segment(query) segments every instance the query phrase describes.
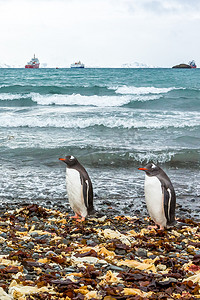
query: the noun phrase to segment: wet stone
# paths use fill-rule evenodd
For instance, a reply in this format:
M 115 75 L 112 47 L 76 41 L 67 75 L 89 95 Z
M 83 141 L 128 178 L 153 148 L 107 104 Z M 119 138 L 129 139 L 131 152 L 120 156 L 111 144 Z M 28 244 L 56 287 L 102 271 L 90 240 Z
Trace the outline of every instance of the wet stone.
M 47 239 L 49 238 L 49 235 L 45 234 L 43 235 L 42 235 L 35 237 L 35 240 L 39 240 L 38 241 L 40 240 Z
M 57 254 L 56 253 L 52 251 L 48 251 L 46 254 L 46 256 L 50 256 L 48 255 L 53 256 L 57 256 Z
M 53 266 L 54 270 L 60 271 L 61 269 L 62 268 L 58 265 L 55 265 Z
M 126 251 L 125 250 L 121 250 L 120 248 L 120 250 L 116 249 L 116 251 L 115 251 L 117 255 L 122 255 L 126 254 Z
M 20 216 L 18 217 L 18 221 L 23 222 L 25 221 L 25 218 Z
M 52 225 L 52 229 L 56 231 L 59 230 L 58 226 Z
M 145 249 L 141 248 L 140 247 L 137 251 L 136 249 L 135 255 L 136 255 L 140 257 L 147 257 L 147 251 Z
M 176 245 L 176 248 L 180 250 L 182 250 L 183 249 L 182 245 Z
M 3 251 L 5 252 L 3 253 L 9 253 L 14 250 L 14 249 L 10 247 L 6 247 Z
M 37 260 L 39 258 L 39 254 L 37 253 L 33 253 L 32 258 Z
M 19 232 L 23 232 L 27 231 L 27 228 L 23 227 L 21 227 L 17 229 Z
M 45 270 L 45 274 L 46 272 L 47 274 L 53 272 L 53 270 L 48 268 Z
M 7 238 L 7 234 L 4 232 L 3 231 L 0 235 L 0 237 Z
M 66 245 L 70 245 L 71 241 L 67 239 L 66 240 L 65 238 L 61 240 L 62 243 Z
M 27 248 L 32 249 L 34 248 L 34 243 L 33 242 L 29 242 L 26 246 Z
M 173 254 L 169 254 L 170 259 L 171 258 L 173 258 L 177 257 L 176 253 L 171 253 Z
M 32 221 L 36 222 L 40 221 L 39 220 L 37 216 L 33 216 Z
M 36 232 L 32 232 L 31 231 L 30 236 L 34 238 L 37 237 L 38 237 L 38 233 Z
M 88 246 L 92 246 L 95 245 L 95 242 L 91 240 L 87 240 L 87 244 Z
M 71 273 L 76 272 L 78 271 L 74 268 L 72 267 L 68 267 L 70 268 L 65 268 L 62 270 L 66 273 Z
M 117 272 L 124 271 L 124 269 L 120 267 L 113 265 L 108 265 L 107 269 L 108 268 L 109 269 Z
M 28 272 L 26 268 L 24 266 L 23 268 L 23 272 L 24 274 L 28 274 Z

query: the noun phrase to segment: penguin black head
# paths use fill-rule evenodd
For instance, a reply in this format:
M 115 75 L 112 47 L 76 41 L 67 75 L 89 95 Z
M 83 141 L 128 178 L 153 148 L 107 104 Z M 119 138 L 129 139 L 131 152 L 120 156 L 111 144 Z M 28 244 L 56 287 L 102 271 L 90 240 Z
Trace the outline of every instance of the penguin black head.
M 146 167 L 139 168 L 137 169 L 145 171 L 147 175 L 151 176 L 155 176 L 160 172 L 161 168 L 153 163 L 150 163 L 145 166 Z
M 69 167 L 73 166 L 78 163 L 78 160 L 73 156 L 67 156 L 64 158 L 60 158 L 58 159 L 66 163 L 68 167 L 69 165 Z

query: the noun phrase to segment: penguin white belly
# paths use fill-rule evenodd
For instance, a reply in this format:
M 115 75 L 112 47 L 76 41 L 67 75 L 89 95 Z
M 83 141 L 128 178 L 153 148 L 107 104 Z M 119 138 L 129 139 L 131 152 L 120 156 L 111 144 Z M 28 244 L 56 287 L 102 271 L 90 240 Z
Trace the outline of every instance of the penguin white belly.
M 154 221 L 157 224 L 163 227 L 165 227 L 167 222 L 164 211 L 163 198 L 162 190 L 160 181 L 159 180 L 156 176 L 151 176 L 145 175 L 145 198 L 148 211 L 150 216 Z
M 74 169 L 67 168 L 66 171 L 66 179 L 67 191 L 68 195 L 69 203 L 74 212 L 83 217 L 86 217 L 87 215 L 87 209 L 84 202 L 83 193 L 80 177 L 80 175 L 78 171 Z

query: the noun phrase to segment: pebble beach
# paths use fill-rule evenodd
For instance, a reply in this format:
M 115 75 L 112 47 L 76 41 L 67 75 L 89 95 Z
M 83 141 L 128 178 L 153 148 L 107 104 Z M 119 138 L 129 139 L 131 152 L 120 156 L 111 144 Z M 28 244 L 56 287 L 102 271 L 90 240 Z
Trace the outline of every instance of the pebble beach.
M 69 217 L 69 214 L 65 211 L 54 210 L 41 207 L 35 204 L 31 204 L 10 210 L 3 210 L 0 215 L 0 300 L 7 300 L 16 299 L 21 300 L 44 299 L 58 300 L 81 299 L 101 299 L 105 300 L 124 299 L 200 299 L 200 234 L 199 223 L 191 219 L 178 218 L 176 227 L 163 231 L 147 228 L 153 224 L 148 217 L 136 216 L 118 216 L 108 212 L 107 215 L 94 215 L 82 223 L 77 222 Z

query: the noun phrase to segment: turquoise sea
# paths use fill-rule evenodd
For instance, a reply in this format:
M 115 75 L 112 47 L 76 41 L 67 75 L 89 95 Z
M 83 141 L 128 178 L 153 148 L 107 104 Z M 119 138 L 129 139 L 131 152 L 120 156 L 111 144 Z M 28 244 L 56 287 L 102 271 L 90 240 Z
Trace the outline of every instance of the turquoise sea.
M 137 169 L 151 161 L 160 165 L 171 178 L 177 194 L 177 214 L 199 219 L 200 203 L 200 69 L 85 69 L 0 69 L 0 180 L 1 184 L 0 193 L 0 207 L 16 205 L 27 203 L 37 203 L 50 207 L 68 209 L 65 181 L 65 165 L 57 159 L 66 155 L 74 155 L 87 169 L 92 181 L 95 195 L 94 201 L 95 207 L 98 211 L 112 211 L 113 213 L 130 215 L 147 213 L 144 198 L 144 173 Z

